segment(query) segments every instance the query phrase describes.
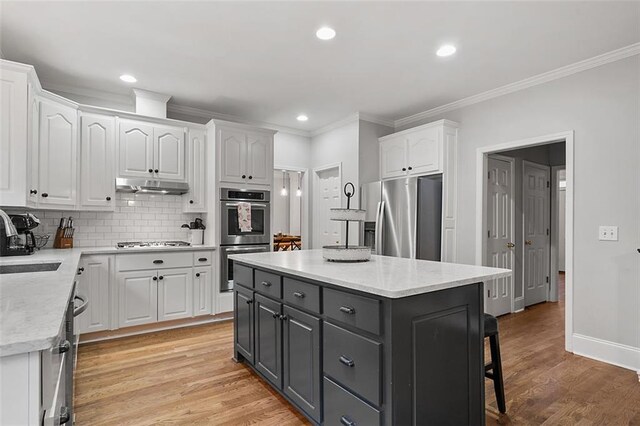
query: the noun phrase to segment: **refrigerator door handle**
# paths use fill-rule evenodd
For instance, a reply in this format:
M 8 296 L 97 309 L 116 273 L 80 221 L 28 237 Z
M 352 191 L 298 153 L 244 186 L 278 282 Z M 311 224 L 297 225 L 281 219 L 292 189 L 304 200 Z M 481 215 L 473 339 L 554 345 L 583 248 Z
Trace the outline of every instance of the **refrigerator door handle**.
M 384 205 L 385 205 L 384 201 L 380 201 L 377 207 L 375 227 L 375 253 L 373 254 L 380 255 L 383 253 L 382 247 L 383 237 L 383 231 L 384 209 Z

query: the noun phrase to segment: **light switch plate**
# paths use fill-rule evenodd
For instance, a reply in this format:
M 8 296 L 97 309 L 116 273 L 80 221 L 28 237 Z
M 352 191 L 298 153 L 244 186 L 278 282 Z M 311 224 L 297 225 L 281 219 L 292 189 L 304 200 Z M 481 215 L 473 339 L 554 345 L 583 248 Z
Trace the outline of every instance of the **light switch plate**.
M 599 240 L 604 241 L 618 241 L 618 227 L 616 226 L 600 226 L 599 229 Z

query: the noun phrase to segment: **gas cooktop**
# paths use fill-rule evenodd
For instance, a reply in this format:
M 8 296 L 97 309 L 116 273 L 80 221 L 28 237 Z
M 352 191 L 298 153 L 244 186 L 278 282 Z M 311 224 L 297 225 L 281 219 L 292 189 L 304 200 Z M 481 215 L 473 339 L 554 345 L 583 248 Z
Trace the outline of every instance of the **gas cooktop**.
M 154 247 L 187 247 L 192 245 L 188 242 L 182 241 L 149 241 L 143 242 L 135 241 L 133 242 L 119 242 L 116 244 L 116 248 L 121 249 L 131 248 Z

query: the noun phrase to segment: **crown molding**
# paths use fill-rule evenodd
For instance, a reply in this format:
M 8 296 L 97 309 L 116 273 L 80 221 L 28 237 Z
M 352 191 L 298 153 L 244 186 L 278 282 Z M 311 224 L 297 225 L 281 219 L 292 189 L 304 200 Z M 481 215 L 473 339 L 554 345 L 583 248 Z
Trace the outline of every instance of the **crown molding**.
M 359 120 L 365 121 L 377 124 L 386 126 L 394 129 L 394 123 L 392 120 L 388 120 L 368 114 L 357 112 L 336 121 L 319 128 L 311 132 L 311 138 L 327 132 L 346 125 Z
M 133 112 L 135 108 L 135 98 L 130 95 L 123 95 L 91 88 L 70 86 L 63 84 L 53 83 L 46 81 L 41 81 L 42 86 L 45 90 L 86 97 L 111 102 L 122 105 L 130 106 Z
M 133 88 L 132 90 L 136 98 L 142 98 L 164 103 L 168 102 L 172 96 L 156 92 L 141 89 Z
M 434 108 L 406 117 L 395 120 L 394 127 L 396 128 L 408 125 L 447 112 L 495 98 L 565 77 L 607 64 L 640 54 L 640 43 L 636 43 L 631 45 L 618 49 L 581 61 L 513 83 L 468 97 Z
M 365 121 L 393 128 L 395 127 L 395 122 L 394 120 L 384 119 L 380 117 L 377 117 L 373 115 L 364 113 L 358 113 L 359 117 L 359 119 Z

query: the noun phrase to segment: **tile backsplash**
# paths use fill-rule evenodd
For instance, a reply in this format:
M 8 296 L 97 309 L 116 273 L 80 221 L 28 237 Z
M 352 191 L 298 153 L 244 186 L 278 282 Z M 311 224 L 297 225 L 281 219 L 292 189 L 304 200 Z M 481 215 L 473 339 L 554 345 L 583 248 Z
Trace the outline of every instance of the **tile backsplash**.
M 192 221 L 197 217 L 202 217 L 207 226 L 206 215 L 200 214 L 186 214 L 182 212 L 183 202 L 181 196 L 177 195 L 129 193 L 116 193 L 116 206 L 114 212 L 60 211 L 27 210 L 39 218 L 41 222 L 40 226 L 34 230 L 34 234 L 51 234 L 47 247 L 52 246 L 56 230 L 62 217 L 73 217 L 75 230 L 74 239 L 74 247 L 89 247 L 112 246 L 118 242 L 125 241 L 180 240 L 186 241 L 188 237 L 188 230 L 182 229 L 181 225 Z M 6 213 L 25 213 L 24 209 L 7 208 Z

